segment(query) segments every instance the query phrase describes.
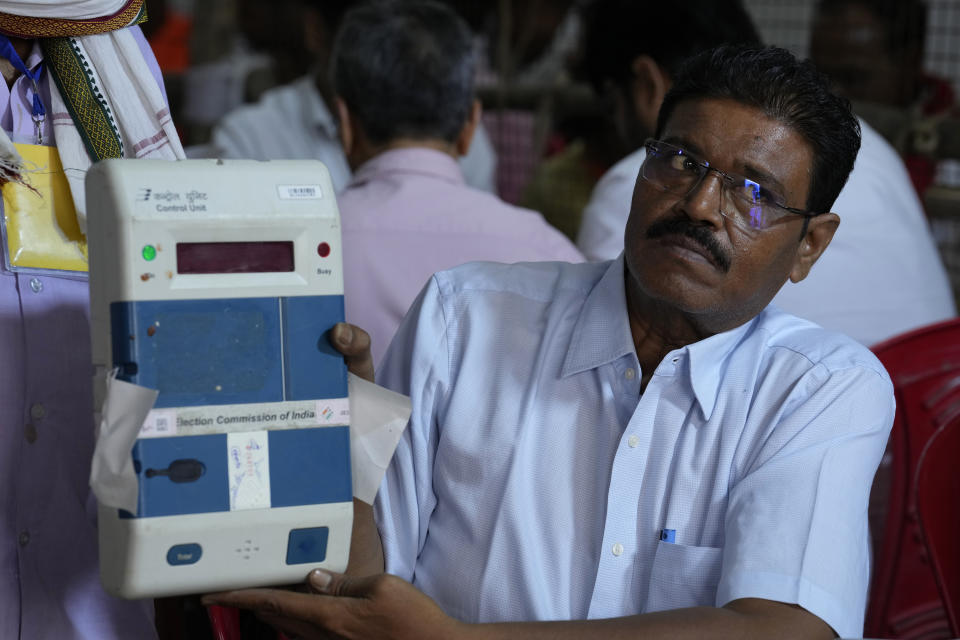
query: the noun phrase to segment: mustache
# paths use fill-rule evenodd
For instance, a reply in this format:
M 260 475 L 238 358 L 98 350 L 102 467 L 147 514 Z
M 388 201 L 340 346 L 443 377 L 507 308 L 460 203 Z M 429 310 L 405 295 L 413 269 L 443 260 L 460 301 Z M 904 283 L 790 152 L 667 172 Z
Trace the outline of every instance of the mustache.
M 655 239 L 661 237 L 673 235 L 683 235 L 696 242 L 707 251 L 714 260 L 715 264 L 725 273 L 729 271 L 731 264 L 731 259 L 712 233 L 703 226 L 697 225 L 682 217 L 675 217 L 657 221 L 648 228 L 646 235 L 648 239 Z

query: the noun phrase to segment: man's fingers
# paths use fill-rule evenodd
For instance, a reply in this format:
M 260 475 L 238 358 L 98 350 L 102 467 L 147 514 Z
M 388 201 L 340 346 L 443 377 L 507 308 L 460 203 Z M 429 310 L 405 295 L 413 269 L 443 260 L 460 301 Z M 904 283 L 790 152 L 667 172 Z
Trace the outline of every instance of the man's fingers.
M 373 598 L 384 589 L 389 587 L 389 583 L 394 577 L 384 574 L 364 576 L 348 576 L 343 574 L 330 572 L 320 569 L 314 569 L 307 577 L 307 583 L 314 591 L 320 594 L 340 597 L 361 598 Z
M 374 365 L 370 348 L 371 342 L 369 334 L 361 328 L 348 323 L 343 322 L 337 324 L 331 329 L 329 339 L 332 345 L 342 354 L 350 372 L 370 382 L 374 382 Z

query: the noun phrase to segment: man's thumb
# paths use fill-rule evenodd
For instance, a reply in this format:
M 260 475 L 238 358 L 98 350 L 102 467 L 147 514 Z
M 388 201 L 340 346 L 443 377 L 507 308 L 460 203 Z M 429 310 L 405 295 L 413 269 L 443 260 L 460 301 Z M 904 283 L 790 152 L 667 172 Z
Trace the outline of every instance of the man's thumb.
M 360 577 L 354 577 L 319 569 L 315 569 L 307 575 L 307 581 L 311 589 L 320 594 L 333 596 L 362 598 L 368 596 L 377 579 L 382 578 L 382 575 L 375 575 Z
M 315 569 L 308 574 L 308 582 L 312 589 L 320 593 L 327 593 L 335 577 L 330 572 L 320 569 Z

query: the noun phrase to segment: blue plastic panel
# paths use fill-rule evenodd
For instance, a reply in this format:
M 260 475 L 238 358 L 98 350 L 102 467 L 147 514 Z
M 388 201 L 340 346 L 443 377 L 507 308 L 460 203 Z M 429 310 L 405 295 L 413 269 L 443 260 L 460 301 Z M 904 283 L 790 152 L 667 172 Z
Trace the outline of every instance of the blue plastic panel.
M 119 378 L 160 392 L 155 407 L 173 407 L 282 401 L 282 384 L 280 325 L 280 306 L 278 298 L 242 298 L 240 299 L 152 301 L 111 304 L 111 317 L 114 365 L 120 368 Z
M 281 299 L 284 340 L 285 375 L 285 394 L 287 400 L 297 400 L 347 397 L 347 371 L 341 355 L 330 345 L 326 334 L 336 323 L 344 320 L 344 296 L 285 297 Z
M 347 397 L 347 371 L 341 355 L 329 345 L 326 334 L 344 315 L 343 295 L 282 298 L 247 298 L 204 300 L 146 301 L 111 304 L 113 364 L 120 369 L 118 378 L 160 391 L 155 407 L 159 408 L 337 398 Z
M 149 517 L 227 511 L 230 507 L 227 434 L 139 439 L 134 446 L 133 456 L 139 484 L 139 498 L 138 517 Z M 352 501 L 352 484 L 350 462 L 349 426 L 268 431 L 271 507 L 284 507 Z M 166 475 L 147 476 L 148 469 L 167 470 L 174 460 L 195 460 L 204 466 L 204 474 L 191 482 L 174 482 Z
M 139 484 L 139 496 L 138 517 L 148 517 L 224 511 L 229 511 L 229 494 L 227 458 L 227 434 L 214 434 L 198 436 L 181 436 L 138 440 L 132 451 Z M 173 460 L 194 459 L 203 464 L 205 468 L 203 475 L 195 481 L 178 483 L 163 475 L 147 476 L 148 469 L 163 470 L 169 468 Z
M 288 545 L 286 557 L 286 564 L 318 563 L 325 561 L 329 530 L 327 526 L 291 530 L 288 537 Z
M 350 462 L 350 448 L 349 427 L 344 426 L 274 431 L 269 432 L 271 502 L 273 507 L 284 507 L 311 504 L 346 502 L 352 500 L 352 480 Z

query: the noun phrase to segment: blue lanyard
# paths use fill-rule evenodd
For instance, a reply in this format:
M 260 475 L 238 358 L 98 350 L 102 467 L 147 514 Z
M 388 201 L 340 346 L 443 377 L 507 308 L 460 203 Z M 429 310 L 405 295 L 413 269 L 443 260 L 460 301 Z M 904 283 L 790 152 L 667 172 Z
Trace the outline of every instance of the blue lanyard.
M 6 58 L 15 68 L 31 80 L 33 87 L 33 101 L 32 112 L 38 145 L 42 143 L 41 125 L 46 113 L 45 108 L 40 97 L 39 82 L 42 71 L 42 63 L 38 65 L 35 71 L 28 69 L 7 36 L 0 34 L 0 57 Z

